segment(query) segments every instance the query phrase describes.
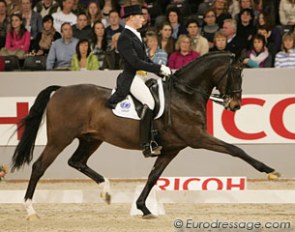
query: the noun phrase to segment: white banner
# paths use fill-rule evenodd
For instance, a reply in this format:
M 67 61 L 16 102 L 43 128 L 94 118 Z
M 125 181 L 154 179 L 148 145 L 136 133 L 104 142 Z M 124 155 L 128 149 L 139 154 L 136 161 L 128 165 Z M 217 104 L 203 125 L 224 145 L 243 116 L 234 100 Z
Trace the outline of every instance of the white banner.
M 234 113 L 226 110 L 221 106 L 210 102 L 211 107 L 208 107 L 207 116 L 208 120 L 207 124 L 209 132 L 216 137 L 229 143 L 240 144 L 244 144 L 267 143 L 271 144 L 278 143 L 295 143 L 295 125 L 294 121 L 295 115 L 295 95 L 247 95 L 243 96 L 242 107 L 240 110 Z M 22 132 L 21 130 L 17 130 L 17 122 L 28 114 L 29 108 L 33 104 L 35 97 L 0 97 L 0 145 L 17 145 Z M 45 121 L 44 119 L 38 134 L 36 145 L 45 145 L 47 140 L 46 133 Z

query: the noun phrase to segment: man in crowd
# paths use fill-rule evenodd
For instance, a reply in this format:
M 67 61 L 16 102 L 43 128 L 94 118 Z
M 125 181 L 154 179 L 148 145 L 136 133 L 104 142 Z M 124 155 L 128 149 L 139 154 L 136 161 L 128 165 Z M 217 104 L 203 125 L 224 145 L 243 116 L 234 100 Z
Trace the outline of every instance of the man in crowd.
M 72 28 L 70 24 L 66 22 L 62 24 L 61 29 L 62 38 L 55 41 L 52 45 L 49 51 L 49 53 L 47 59 L 46 66 L 47 70 L 57 69 L 60 70 L 69 70 L 69 69 L 71 65 L 71 60 L 73 56 L 76 51 L 76 46 L 78 42 L 78 39 L 74 38 Z

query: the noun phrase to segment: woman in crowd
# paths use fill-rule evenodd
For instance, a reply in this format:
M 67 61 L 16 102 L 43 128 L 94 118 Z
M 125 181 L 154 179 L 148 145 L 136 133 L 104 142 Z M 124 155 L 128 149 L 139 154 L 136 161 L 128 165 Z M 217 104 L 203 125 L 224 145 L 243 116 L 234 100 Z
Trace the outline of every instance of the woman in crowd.
M 167 8 L 166 19 L 171 25 L 173 29 L 172 34 L 172 38 L 176 40 L 178 39 L 179 35 L 184 34 L 188 33 L 187 32 L 185 27 L 182 23 L 181 13 L 177 6 L 171 6 Z
M 275 61 L 275 67 L 278 68 L 295 68 L 295 50 L 294 45 L 295 47 L 294 37 L 292 33 L 285 33 L 282 38 L 282 51 L 276 54 Z
M 57 32 L 53 26 L 53 17 L 50 15 L 46 15 L 43 19 L 43 27 L 42 31 L 37 34 L 34 44 L 32 46 L 32 50 L 36 52 L 36 55 L 47 55 L 51 46 L 52 42 L 60 38 L 62 38 L 61 37 L 60 33 Z
M 162 64 L 167 65 L 168 55 L 166 52 L 159 48 L 158 43 L 158 39 L 156 33 L 155 33 L 151 31 L 149 33 L 148 31 L 146 35 L 147 53 L 148 57 L 155 63 L 162 65 Z
M 227 42 L 227 38 L 225 34 L 221 31 L 217 31 L 215 34 L 213 42 L 213 46 L 214 47 L 210 48 L 210 52 L 217 51 L 225 51 L 226 49 Z
M 88 24 L 92 27 L 96 21 L 101 21 L 105 26 L 106 28 L 107 23 L 106 19 L 103 19 L 102 16 L 101 11 L 97 3 L 98 2 L 90 1 L 88 5 L 86 10 L 86 14 L 88 19 Z
M 216 17 L 215 12 L 211 9 L 210 9 L 206 11 L 203 18 L 204 22 L 204 25 L 201 33 L 203 37 L 204 37 L 208 40 L 209 46 L 209 48 L 211 48 L 213 47 L 213 43 L 215 32 L 217 32 L 219 29 L 219 27 L 217 23 L 216 22 Z
M 24 59 L 25 53 L 29 52 L 30 44 L 30 32 L 26 30 L 26 29 L 23 23 L 22 18 L 20 14 L 13 14 L 12 13 L 10 23 L 11 21 L 11 27 L 6 37 L 5 47 L 1 49 L 0 54 L 0 55 L 5 56 L 9 56 L 14 55 L 18 57 L 20 59 Z
M 191 40 L 187 35 L 180 35 L 176 43 L 176 51 L 170 55 L 168 62 L 168 66 L 172 69 L 178 69 L 184 66 L 195 59 L 201 55 L 192 49 Z
M 248 50 L 251 46 L 252 37 L 256 34 L 256 27 L 255 27 L 253 22 L 254 20 L 254 16 L 252 10 L 248 8 L 244 8 L 246 9 L 242 9 L 238 15 L 237 30 L 237 36 L 240 37 L 241 40 L 243 40 L 243 44 L 245 44 Z
M 272 65 L 272 59 L 271 55 L 268 51 L 267 47 L 266 46 L 266 41 L 263 35 L 257 34 L 253 36 L 252 42 L 251 49 L 246 52 L 245 57 L 243 60 L 243 62 L 247 67 L 252 68 L 260 68 L 271 67 Z
M 168 22 L 164 22 L 161 27 L 159 31 L 159 47 L 168 54 L 168 57 L 174 52 L 175 48 L 175 41 L 172 37 L 172 33 L 173 29 L 170 23 Z
M 94 70 L 98 70 L 99 68 L 99 63 L 96 56 L 91 52 L 90 46 L 90 42 L 86 39 L 81 39 L 77 44 L 76 48 L 76 52 L 73 57 L 71 61 L 71 70 L 74 71 L 79 71 Z
M 91 44 L 91 51 L 96 55 L 100 65 L 98 66 L 102 67 L 105 55 L 105 53 L 107 49 L 107 40 L 105 32 L 105 28 L 103 23 L 99 21 L 96 21 L 93 26 L 92 31 L 93 36 Z

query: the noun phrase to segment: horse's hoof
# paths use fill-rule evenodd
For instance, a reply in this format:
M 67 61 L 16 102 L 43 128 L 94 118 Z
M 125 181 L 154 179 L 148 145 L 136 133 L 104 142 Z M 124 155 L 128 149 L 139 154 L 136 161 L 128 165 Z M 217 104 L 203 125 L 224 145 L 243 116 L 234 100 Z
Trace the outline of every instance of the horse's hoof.
M 102 192 L 101 191 L 100 196 L 107 204 L 111 204 L 111 195 L 107 192 Z
M 157 217 L 155 215 L 151 214 L 146 214 L 148 215 L 143 215 L 142 218 L 145 219 L 156 219 Z
M 27 221 L 34 221 L 40 219 L 40 217 L 36 214 L 30 214 L 32 215 L 28 215 L 26 218 Z
M 278 180 L 281 176 L 282 175 L 278 172 L 274 171 L 268 174 L 268 180 Z

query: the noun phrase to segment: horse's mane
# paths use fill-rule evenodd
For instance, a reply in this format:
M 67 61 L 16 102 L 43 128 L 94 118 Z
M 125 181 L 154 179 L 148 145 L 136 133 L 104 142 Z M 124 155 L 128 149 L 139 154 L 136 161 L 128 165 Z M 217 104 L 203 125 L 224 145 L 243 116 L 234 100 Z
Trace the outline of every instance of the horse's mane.
M 225 51 L 213 51 L 215 52 L 210 52 L 203 55 L 197 58 L 191 62 L 179 69 L 173 74 L 177 77 L 178 77 L 189 71 L 192 67 L 197 66 L 199 67 L 199 70 L 203 70 L 201 69 L 208 67 L 206 66 L 211 64 L 207 61 L 210 59 L 214 59 L 212 58 L 219 57 L 220 59 L 224 59 L 221 57 L 226 56 L 232 56 L 232 53 Z

